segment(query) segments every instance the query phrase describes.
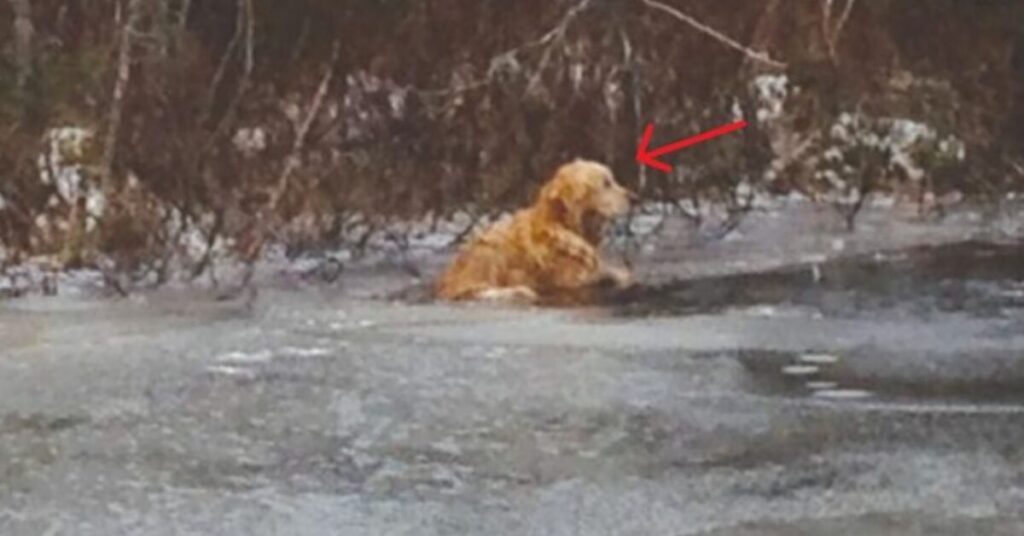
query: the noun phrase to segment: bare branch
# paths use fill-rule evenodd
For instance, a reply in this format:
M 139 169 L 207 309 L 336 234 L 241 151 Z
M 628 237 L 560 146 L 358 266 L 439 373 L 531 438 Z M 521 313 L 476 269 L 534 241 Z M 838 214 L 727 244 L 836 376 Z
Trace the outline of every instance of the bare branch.
M 491 58 L 488 70 L 485 76 L 454 87 L 413 90 L 422 97 L 444 97 L 461 94 L 487 86 L 491 84 L 497 71 L 497 67 L 516 57 L 520 53 L 540 47 L 546 47 L 540 61 L 540 67 L 532 78 L 528 86 L 529 90 L 534 89 L 542 72 L 549 62 L 551 53 L 552 47 L 562 41 L 570 25 L 581 14 L 592 7 L 593 0 L 582 0 L 564 13 L 557 24 L 537 39 L 505 51 Z
M 822 0 L 821 34 L 826 43 L 830 55 L 834 61 L 833 46 L 831 40 L 831 29 L 830 25 L 832 17 L 832 9 L 834 4 L 834 0 Z
M 179 12 L 178 23 L 180 33 L 183 33 L 187 25 L 192 2 L 192 0 L 182 0 L 182 4 Z
M 446 244 L 445 248 L 448 248 L 460 243 L 474 231 L 485 218 L 494 218 L 494 211 L 481 210 L 477 211 L 472 211 L 470 221 L 466 226 L 455 234 L 453 238 Z
M 28 0 L 9 0 L 14 15 L 15 61 L 17 66 L 16 85 L 19 91 L 24 90 L 33 70 L 32 43 L 34 32 L 34 28 L 31 17 L 31 6 Z
M 248 268 L 244 277 L 243 285 L 248 286 L 256 262 L 271 231 L 269 221 L 278 210 L 281 202 L 288 190 L 291 176 L 301 162 L 301 154 L 309 131 L 320 111 L 334 77 L 336 64 L 340 55 L 340 41 L 335 40 L 332 49 L 332 54 L 322 79 L 314 95 L 308 111 L 298 129 L 289 154 L 286 159 L 274 188 L 270 193 L 270 197 L 264 208 L 258 213 L 252 241 L 243 253 Z
M 822 11 L 822 34 L 828 49 L 829 56 L 833 62 L 837 62 L 837 53 L 838 43 L 844 28 L 850 16 L 856 0 L 846 0 L 844 8 L 837 21 L 833 26 L 832 19 L 833 19 L 832 10 L 834 0 L 824 0 Z
M 1017 161 L 1011 161 L 1010 164 L 1011 168 L 1016 172 L 1018 176 L 1024 178 L 1024 163 Z
M 588 9 L 591 5 L 592 0 L 582 0 L 580 3 L 574 6 L 567 11 L 559 23 L 536 42 L 538 46 L 546 46 L 536 71 L 527 86 L 527 93 L 531 93 L 539 83 L 544 71 L 549 63 L 554 46 L 564 41 L 565 35 L 570 25 L 580 14 Z
M 770 57 L 767 52 L 754 50 L 746 46 L 717 30 L 701 22 L 695 18 L 673 7 L 656 0 L 642 0 L 645 5 L 668 14 L 692 27 L 696 30 L 715 39 L 728 47 L 738 51 L 751 59 L 776 68 L 786 68 L 786 64 Z
M 296 133 L 291 152 L 287 158 L 278 180 L 277 186 L 272 194 L 270 205 L 271 210 L 275 210 L 281 199 L 286 191 L 290 177 L 299 163 L 302 150 L 309 131 L 320 110 L 328 92 L 335 73 L 335 66 L 340 54 L 340 42 L 336 39 L 332 48 L 332 54 L 326 70 L 314 96 L 308 112 Z
M 193 266 L 191 276 L 192 280 L 198 279 L 212 263 L 214 249 L 221 234 L 225 220 L 224 210 L 219 210 L 214 212 L 214 219 L 212 227 L 207 235 L 203 253 L 197 263 Z
M 845 9 L 838 22 L 835 28 L 834 34 L 837 41 L 845 25 L 848 20 L 851 13 L 856 0 L 847 0 L 847 3 Z
M 130 81 L 132 61 L 132 51 L 136 29 L 142 15 L 143 0 L 129 0 L 127 17 L 122 27 L 117 66 L 117 74 L 107 124 L 107 128 L 102 157 L 99 170 L 102 190 L 109 195 L 115 191 L 112 173 L 113 164 L 116 153 L 117 140 L 122 120 L 124 101 Z
M 200 123 L 203 124 L 208 120 L 213 108 L 216 94 L 226 72 L 231 59 L 234 55 L 245 26 L 245 7 L 243 3 L 239 1 L 238 11 L 234 31 L 216 70 L 211 82 L 208 94 L 206 107 L 200 117 Z

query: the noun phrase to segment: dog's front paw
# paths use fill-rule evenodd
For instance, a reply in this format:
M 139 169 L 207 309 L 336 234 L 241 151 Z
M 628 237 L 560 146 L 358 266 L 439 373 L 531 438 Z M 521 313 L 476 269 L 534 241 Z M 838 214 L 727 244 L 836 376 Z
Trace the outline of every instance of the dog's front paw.
M 606 277 L 615 287 L 621 289 L 629 287 L 633 284 L 632 276 L 629 271 L 623 268 L 613 267 L 606 267 L 605 269 Z

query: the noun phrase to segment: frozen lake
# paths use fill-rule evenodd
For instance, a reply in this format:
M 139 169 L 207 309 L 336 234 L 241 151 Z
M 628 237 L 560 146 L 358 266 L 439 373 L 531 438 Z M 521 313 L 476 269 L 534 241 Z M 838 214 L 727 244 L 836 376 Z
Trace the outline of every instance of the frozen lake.
M 770 535 L 839 533 L 937 535 L 1024 533 L 1024 257 L 1018 211 L 964 211 L 936 224 L 879 210 L 852 236 L 829 224 L 829 214 L 809 209 L 801 215 L 755 214 L 729 239 L 707 243 L 670 228 L 635 264 L 642 286 L 591 307 L 566 310 L 413 304 L 374 297 L 411 283 L 395 272 L 353 269 L 339 288 L 268 277 L 254 303 L 218 302 L 199 292 L 167 289 L 120 300 L 68 296 L 0 301 L 0 535 L 212 534 L 279 535 L 359 534 Z

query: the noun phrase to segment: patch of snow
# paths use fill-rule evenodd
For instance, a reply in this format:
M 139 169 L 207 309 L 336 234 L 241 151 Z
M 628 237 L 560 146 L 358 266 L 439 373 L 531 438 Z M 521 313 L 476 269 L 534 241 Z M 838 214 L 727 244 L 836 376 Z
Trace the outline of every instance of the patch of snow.
M 374 327 L 373 326 L 377 324 L 371 320 L 357 320 L 359 321 L 337 322 L 333 322 L 328 325 L 328 328 L 334 331 L 340 331 L 354 329 Z
M 332 353 L 329 349 L 322 347 L 285 347 L 280 350 L 279 353 L 295 357 L 321 357 L 330 355 Z
M 246 364 L 263 363 L 270 361 L 274 356 L 268 349 L 256 352 L 251 352 L 235 351 L 220 355 L 215 360 L 220 363 Z
M 738 99 L 734 99 L 731 106 L 730 110 L 731 116 L 733 121 L 739 121 L 745 119 L 740 103 Z
M 840 359 L 836 356 L 831 354 L 817 353 L 802 354 L 799 358 L 801 362 L 819 365 L 830 364 L 836 364 Z
M 58 295 L 68 297 L 81 297 L 86 296 L 99 289 L 103 288 L 106 283 L 103 275 L 99 270 L 93 269 L 80 269 L 62 272 L 57 275 L 58 285 L 57 284 Z
M 776 307 L 768 305 L 759 305 L 744 309 L 742 312 L 746 315 L 760 317 L 774 317 L 778 315 L 778 310 Z
M 809 254 L 803 255 L 800 259 L 800 263 L 811 264 L 822 264 L 828 261 L 828 257 L 823 254 Z
M 41 181 L 45 184 L 52 184 L 60 195 L 68 202 L 78 198 L 83 192 L 83 167 L 78 161 L 85 153 L 87 144 L 94 136 L 94 132 L 90 129 L 73 126 L 67 126 L 49 129 L 43 137 L 47 147 L 37 158 Z
M 86 210 L 90 217 L 88 223 L 91 227 L 95 225 L 96 218 L 99 218 L 104 212 L 107 206 L 107 200 L 104 193 L 95 188 L 90 188 L 86 193 Z M 89 230 L 93 230 L 90 226 Z
M 870 206 L 877 208 L 893 208 L 896 204 L 896 196 L 879 193 L 875 193 L 870 200 Z
M 792 191 L 786 196 L 786 200 L 791 203 L 805 203 L 811 200 L 804 194 L 798 191 Z
M 766 122 L 782 116 L 784 104 L 790 93 L 789 80 L 786 75 L 761 75 L 752 80 L 758 102 L 758 107 L 756 115 L 759 122 Z
M 454 456 L 458 456 L 462 454 L 462 450 L 457 441 L 453 437 L 449 436 L 442 440 L 435 442 L 430 445 L 432 449 L 438 452 Z
M 635 235 L 644 236 L 654 231 L 662 222 L 665 216 L 654 214 L 641 214 L 634 217 L 628 222 L 630 231 Z
M 248 379 L 252 379 L 256 377 L 256 372 L 250 369 L 229 366 L 217 365 L 215 366 L 211 366 L 206 369 L 208 372 L 216 375 L 221 375 Z
M 781 368 L 781 370 L 784 375 L 791 376 L 807 376 L 817 374 L 820 370 L 818 366 L 814 365 L 788 365 Z
M 236 149 L 248 157 L 253 156 L 265 150 L 267 146 L 267 134 L 265 129 L 261 127 L 244 127 L 237 130 L 232 141 Z
M 831 388 L 833 389 L 823 389 L 815 391 L 813 396 L 820 398 L 840 400 L 848 400 L 868 398 L 873 396 L 871 392 L 863 390 L 852 389 Z
M 454 237 L 449 233 L 439 231 L 431 232 L 422 233 L 418 235 L 414 235 L 410 241 L 410 245 L 417 248 L 440 249 L 450 244 Z
M 843 152 L 837 147 L 831 147 L 822 154 L 823 158 L 827 160 L 834 161 L 842 160 Z
M 741 242 L 744 238 L 744 234 L 737 229 L 734 229 L 727 233 L 722 239 L 722 241 L 727 243 L 732 242 Z

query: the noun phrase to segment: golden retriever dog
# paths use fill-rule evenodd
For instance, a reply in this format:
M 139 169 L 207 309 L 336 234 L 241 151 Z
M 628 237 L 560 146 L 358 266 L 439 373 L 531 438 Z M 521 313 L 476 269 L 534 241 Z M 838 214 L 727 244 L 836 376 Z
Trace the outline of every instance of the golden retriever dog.
M 540 191 L 534 204 L 489 227 L 466 244 L 437 282 L 436 295 L 445 300 L 492 300 L 525 302 L 577 300 L 591 290 L 608 283 L 621 287 L 629 284 L 629 273 L 624 269 L 611 266 L 601 260 L 598 250 L 606 221 L 628 211 L 631 193 L 616 182 L 609 168 L 596 162 L 577 160 L 562 166 Z

